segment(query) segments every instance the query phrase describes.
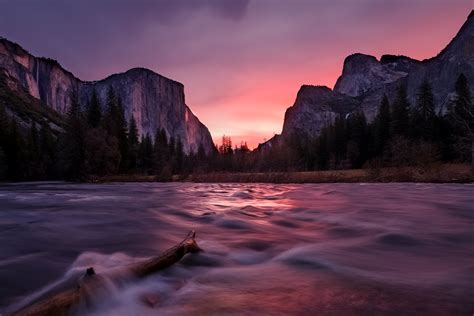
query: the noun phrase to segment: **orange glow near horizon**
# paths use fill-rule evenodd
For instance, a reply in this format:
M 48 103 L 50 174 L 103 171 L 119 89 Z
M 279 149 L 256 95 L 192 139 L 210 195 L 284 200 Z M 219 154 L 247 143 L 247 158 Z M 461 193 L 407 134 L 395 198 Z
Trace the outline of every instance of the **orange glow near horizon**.
M 216 127 L 212 128 L 213 143 L 220 144 L 223 135 L 231 136 L 233 145 L 239 146 L 242 142 L 246 142 L 251 149 L 255 148 L 261 143 L 271 138 L 275 134 L 280 134 L 286 109 L 294 103 L 296 94 L 300 87 L 300 80 L 306 77 L 308 81 L 302 82 L 309 82 L 311 74 L 309 73 L 303 76 L 291 74 L 287 74 L 285 80 L 279 80 L 272 77 L 272 73 L 261 73 L 255 72 L 252 76 L 260 79 L 261 84 L 256 85 L 244 88 L 250 84 L 245 80 L 240 86 L 244 89 L 215 101 L 216 103 L 221 104 L 219 111 L 215 111 L 214 107 L 210 106 L 199 112 L 199 117 L 207 118 L 208 120 L 216 123 Z M 324 77 L 328 78 L 337 77 L 340 69 L 328 70 Z M 323 85 L 327 85 L 332 88 L 333 84 L 328 80 L 319 83 Z M 283 74 L 273 74 L 277 77 L 283 78 Z M 222 121 L 221 118 L 230 118 Z
M 112 10 L 106 1 L 76 1 L 48 6 L 32 1 L 17 1 L 5 2 L 5 10 L 0 10 L 0 35 L 19 43 L 37 56 L 47 56 L 60 61 L 62 65 L 83 80 L 98 80 L 134 67 L 143 67 L 184 84 L 186 103 L 203 124 L 207 126 L 217 144 L 224 134 L 231 137 L 234 144 L 246 141 L 251 148 L 281 132 L 285 110 L 293 104 L 300 86 L 304 84 L 333 87 L 342 70 L 345 57 L 354 53 L 365 53 L 379 58 L 384 54 L 404 55 L 417 59 L 425 59 L 437 55 L 455 35 L 473 8 L 473 0 L 360 0 L 356 1 L 348 0 L 233 0 L 229 1 L 118 1 Z
M 206 100 L 195 100 L 193 86 L 186 84 L 187 100 L 202 122 L 208 126 L 216 144 L 220 144 L 223 135 L 230 136 L 234 146 L 246 141 L 250 149 L 256 148 L 261 143 L 269 139 L 275 134 L 281 133 L 285 111 L 289 107 L 293 105 L 298 90 L 302 84 L 325 85 L 332 89 L 343 68 L 344 58 L 353 53 L 359 52 L 375 56 L 378 60 L 384 54 L 404 55 L 421 60 L 433 57 L 439 53 L 455 35 L 467 16 L 468 12 L 454 8 L 456 19 L 441 19 L 448 14 L 443 12 L 424 18 L 422 23 L 416 20 L 408 21 L 395 32 L 394 28 L 373 30 L 369 36 L 374 39 L 364 38 L 364 34 L 359 34 L 360 38 L 353 38 L 339 42 L 328 42 L 326 46 L 321 48 L 309 45 L 306 53 L 297 52 L 296 57 L 302 57 L 298 65 L 295 58 L 289 58 L 287 64 L 271 65 L 242 62 L 239 66 L 242 72 L 233 78 L 231 87 L 226 95 L 219 98 Z

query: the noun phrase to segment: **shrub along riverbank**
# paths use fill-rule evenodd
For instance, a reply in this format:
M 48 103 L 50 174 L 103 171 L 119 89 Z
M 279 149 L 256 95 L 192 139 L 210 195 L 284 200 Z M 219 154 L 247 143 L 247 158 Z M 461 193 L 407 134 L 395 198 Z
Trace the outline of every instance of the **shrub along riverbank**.
M 175 175 L 169 180 L 175 182 L 194 182 L 247 183 L 347 183 L 370 182 L 376 183 L 399 182 L 444 183 L 469 183 L 474 181 L 469 164 L 437 164 L 421 167 L 379 168 L 343 170 L 314 171 L 302 172 L 276 172 L 254 173 L 238 173 L 216 172 L 187 175 Z M 161 181 L 157 177 L 145 175 L 117 175 L 113 176 L 91 178 L 89 182 L 150 182 Z

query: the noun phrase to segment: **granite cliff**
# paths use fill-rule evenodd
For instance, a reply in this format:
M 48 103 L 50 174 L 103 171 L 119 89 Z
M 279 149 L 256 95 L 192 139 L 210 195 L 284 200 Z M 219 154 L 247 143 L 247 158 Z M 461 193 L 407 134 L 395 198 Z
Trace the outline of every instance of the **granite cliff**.
M 362 110 L 369 121 L 373 120 L 378 112 L 382 97 L 385 93 L 391 102 L 395 100 L 397 88 L 401 85 L 405 85 L 411 105 L 415 103 L 418 89 L 420 85 L 425 79 L 429 81 L 433 90 L 437 113 L 444 113 L 453 95 L 454 85 L 459 74 L 464 73 L 471 85 L 471 89 L 474 94 L 474 12 L 473 10 L 453 40 L 436 56 L 427 60 L 419 61 L 405 56 L 383 55 L 379 61 L 376 57 L 362 54 L 352 54 L 345 59 L 341 76 L 337 80 L 333 90 L 327 87 L 303 85 L 298 92 L 295 102 L 286 112 L 281 136 L 276 136 L 260 146 L 271 145 L 294 134 L 312 137 L 318 136 L 324 126 L 331 125 L 338 115 L 348 116 L 351 112 Z
M 43 105 L 48 107 L 61 114 L 68 112 L 70 94 L 74 90 L 78 92 L 81 103 L 85 105 L 92 92 L 95 89 L 103 101 L 110 86 L 123 100 L 127 121 L 131 116 L 135 117 L 140 135 L 148 134 L 154 135 L 158 128 L 164 128 L 169 137 L 180 138 L 186 152 L 196 151 L 201 144 L 208 153 L 214 148 L 211 136 L 205 125 L 200 122 L 185 103 L 184 86 L 180 83 L 169 79 L 147 69 L 135 68 L 123 73 L 112 75 L 102 80 L 89 82 L 80 80 L 70 72 L 66 70 L 57 62 L 51 59 L 33 56 L 19 45 L 0 37 L 0 75 L 13 90 L 31 95 Z M 11 112 L 16 110 L 10 106 Z

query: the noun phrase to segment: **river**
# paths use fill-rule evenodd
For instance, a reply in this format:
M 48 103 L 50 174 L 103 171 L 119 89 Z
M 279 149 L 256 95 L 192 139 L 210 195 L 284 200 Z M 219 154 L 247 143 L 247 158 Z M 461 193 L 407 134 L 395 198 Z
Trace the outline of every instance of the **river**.
M 296 314 L 301 315 L 472 315 L 474 308 L 474 186 L 462 184 L 308 184 L 288 185 L 254 184 L 137 183 L 125 184 L 77 184 L 51 183 L 0 184 L 0 314 L 6 314 L 37 299 L 51 291 L 74 285 L 88 267 L 93 266 L 98 274 L 155 255 L 182 240 L 191 229 L 196 230 L 198 243 L 204 252 L 188 255 L 172 267 L 141 280 L 133 280 L 125 284 L 111 285 L 109 291 L 87 307 L 79 308 L 73 314 L 86 315 L 246 315 Z

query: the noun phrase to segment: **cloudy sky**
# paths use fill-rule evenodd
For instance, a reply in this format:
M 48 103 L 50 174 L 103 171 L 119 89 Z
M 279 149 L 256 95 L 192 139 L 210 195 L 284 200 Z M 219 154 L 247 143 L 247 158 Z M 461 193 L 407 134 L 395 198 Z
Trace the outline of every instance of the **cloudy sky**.
M 345 56 L 357 52 L 380 56 L 385 53 L 406 55 L 419 59 L 428 58 L 438 53 L 456 33 L 474 6 L 473 0 L 185 0 L 0 0 L 0 35 L 19 43 L 33 54 L 57 59 L 66 68 L 84 80 L 94 80 L 135 67 L 145 67 L 184 84 L 187 104 L 210 130 L 216 141 L 224 134 L 232 136 L 234 143 L 246 140 L 253 146 L 281 131 L 285 109 L 292 104 L 301 84 L 323 84 L 332 88 L 340 73 Z

